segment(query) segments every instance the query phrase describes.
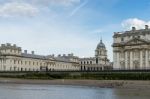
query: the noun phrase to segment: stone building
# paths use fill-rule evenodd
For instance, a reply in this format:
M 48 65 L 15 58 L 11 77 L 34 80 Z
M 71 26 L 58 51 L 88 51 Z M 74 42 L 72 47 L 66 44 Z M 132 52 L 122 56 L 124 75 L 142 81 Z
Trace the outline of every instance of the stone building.
M 81 70 L 94 71 L 105 70 L 112 69 L 112 64 L 107 57 L 107 51 L 105 45 L 101 39 L 100 41 L 96 48 L 95 53 L 95 57 L 84 58 L 80 58 Z
M 15 45 L 16 44 L 12 45 L 9 43 L 5 44 L 2 44 L 0 47 L 0 71 L 39 71 L 43 70 L 56 71 L 65 71 L 70 70 L 68 71 L 76 70 L 80 70 L 80 66 L 79 64 L 78 57 L 74 56 L 73 55 L 73 54 L 66 55 L 60 56 L 62 55 L 58 55 L 56 58 L 54 55 L 46 55 L 48 56 L 40 55 L 36 55 L 33 50 L 30 55 L 27 51 L 26 49 L 23 53 L 22 50 L 22 48 Z
M 145 29 L 136 30 L 135 26 L 134 28 L 133 26 L 131 31 L 119 32 L 115 32 L 113 38 L 113 59 L 114 63 L 113 65 L 114 69 L 150 69 L 150 28 L 149 30 L 148 25 L 145 25 Z

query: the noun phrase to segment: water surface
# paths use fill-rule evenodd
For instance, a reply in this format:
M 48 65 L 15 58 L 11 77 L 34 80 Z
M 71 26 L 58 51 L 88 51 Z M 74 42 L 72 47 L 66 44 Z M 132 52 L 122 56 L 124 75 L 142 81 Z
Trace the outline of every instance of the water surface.
M 118 89 L 102 88 L 92 87 L 74 86 L 56 85 L 37 85 L 19 84 L 0 84 L 0 99 L 150 99 L 150 90 L 130 89 Z

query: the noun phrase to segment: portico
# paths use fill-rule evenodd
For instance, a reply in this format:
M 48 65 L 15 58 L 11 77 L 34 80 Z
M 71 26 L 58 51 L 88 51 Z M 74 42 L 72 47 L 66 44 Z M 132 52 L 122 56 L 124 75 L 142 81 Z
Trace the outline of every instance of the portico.
M 113 46 L 114 63 L 114 69 L 132 69 L 150 69 L 150 60 L 149 62 L 150 56 L 150 38 L 147 37 L 150 37 L 150 30 L 146 28 L 141 30 L 135 30 L 135 27 L 134 30 L 123 32 L 125 33 L 115 33 L 113 37 L 114 37 L 114 42 L 112 46 Z

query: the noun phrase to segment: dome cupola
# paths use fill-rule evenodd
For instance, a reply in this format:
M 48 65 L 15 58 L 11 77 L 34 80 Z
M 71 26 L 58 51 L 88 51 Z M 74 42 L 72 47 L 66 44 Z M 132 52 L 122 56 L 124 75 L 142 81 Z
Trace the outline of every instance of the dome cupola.
M 97 48 L 98 49 L 105 48 L 105 44 L 103 42 L 101 38 L 99 45 L 98 43 Z

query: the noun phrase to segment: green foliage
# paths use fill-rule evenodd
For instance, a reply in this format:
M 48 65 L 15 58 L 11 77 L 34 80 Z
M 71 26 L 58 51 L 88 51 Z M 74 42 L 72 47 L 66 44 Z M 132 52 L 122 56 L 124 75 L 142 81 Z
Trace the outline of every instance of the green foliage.
M 85 79 L 102 80 L 150 80 L 150 72 L 72 72 L 74 73 L 70 72 L 28 72 L 24 73 L 18 72 L 20 73 L 14 72 L 16 73 L 10 72 L 11 73 L 6 72 L 8 73 L 0 73 L 0 77 L 14 78 L 31 79 Z

